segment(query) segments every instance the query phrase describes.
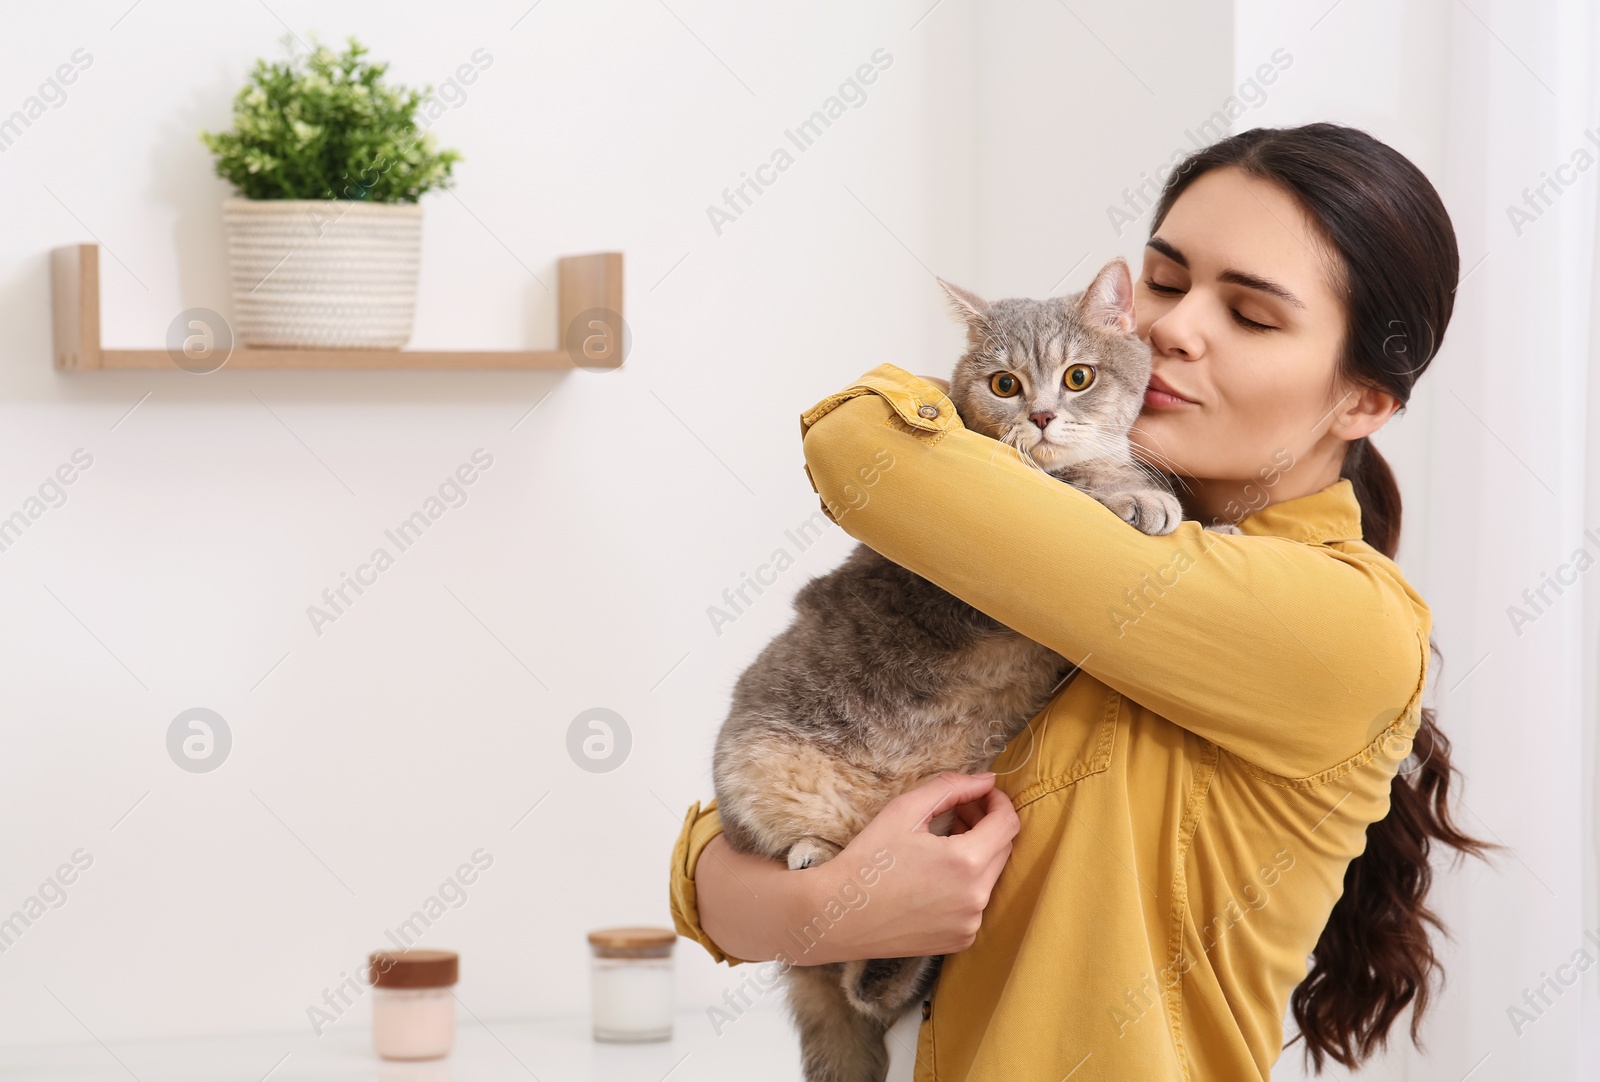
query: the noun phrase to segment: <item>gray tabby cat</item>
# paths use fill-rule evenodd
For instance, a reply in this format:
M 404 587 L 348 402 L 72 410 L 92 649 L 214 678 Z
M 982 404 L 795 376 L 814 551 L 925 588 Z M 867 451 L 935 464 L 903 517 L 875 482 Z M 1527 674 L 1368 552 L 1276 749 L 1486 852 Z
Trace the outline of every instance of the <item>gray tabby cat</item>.
M 794 600 L 796 618 L 741 675 L 714 751 L 714 786 L 724 834 L 734 849 L 783 859 L 795 870 L 832 859 L 892 798 L 944 771 L 982 771 L 1043 706 L 1073 669 L 1071 663 L 862 544 L 837 568 L 800 588 Z M 1044 471 L 1090 494 L 1136 528 L 1151 534 L 1170 534 L 1182 519 L 1182 508 L 1156 471 L 1135 461 L 1128 438 L 1151 373 L 1151 353 L 1134 332 L 1132 280 L 1121 258 L 1108 262 L 1085 292 L 1056 300 L 1009 299 L 990 302 L 940 280 L 969 330 L 969 348 L 954 368 L 949 395 L 964 425 L 1014 447 Z M 786 977 L 808 1082 L 881 1082 L 887 1070 L 886 1028 L 930 990 L 942 959 L 917 957 L 789 966 Z M 929 827 L 947 835 L 953 813 L 945 812 Z

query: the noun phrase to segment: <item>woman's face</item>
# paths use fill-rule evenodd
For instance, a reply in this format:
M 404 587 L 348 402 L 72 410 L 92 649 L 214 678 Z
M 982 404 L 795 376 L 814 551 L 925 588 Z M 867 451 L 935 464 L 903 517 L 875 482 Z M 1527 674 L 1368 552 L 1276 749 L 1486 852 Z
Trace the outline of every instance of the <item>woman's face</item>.
M 1305 213 L 1284 189 L 1230 166 L 1205 172 L 1180 195 L 1148 245 L 1135 291 L 1136 330 L 1152 349 L 1153 381 L 1131 437 L 1142 458 L 1181 478 L 1190 513 L 1209 522 L 1218 516 L 1232 521 L 1263 505 L 1315 492 L 1337 480 L 1347 441 L 1380 427 L 1398 402 L 1389 396 L 1335 384 L 1335 368 L 1344 334 L 1345 312 L 1331 282 L 1334 254 L 1323 247 Z M 1157 393 L 1162 384 L 1187 402 Z

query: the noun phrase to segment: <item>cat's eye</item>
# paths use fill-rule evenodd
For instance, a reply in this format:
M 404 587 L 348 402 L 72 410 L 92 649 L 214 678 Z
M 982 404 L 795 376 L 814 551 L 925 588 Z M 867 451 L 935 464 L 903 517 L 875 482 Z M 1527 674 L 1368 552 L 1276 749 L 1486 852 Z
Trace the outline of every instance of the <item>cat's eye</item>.
M 1096 371 L 1092 365 L 1078 364 L 1070 367 L 1066 372 L 1064 378 L 1064 385 L 1067 390 L 1076 392 L 1085 390 L 1094 383 Z
M 1013 397 L 1021 392 L 1021 383 L 1012 373 L 1000 372 L 993 375 L 990 380 L 990 390 L 999 397 Z

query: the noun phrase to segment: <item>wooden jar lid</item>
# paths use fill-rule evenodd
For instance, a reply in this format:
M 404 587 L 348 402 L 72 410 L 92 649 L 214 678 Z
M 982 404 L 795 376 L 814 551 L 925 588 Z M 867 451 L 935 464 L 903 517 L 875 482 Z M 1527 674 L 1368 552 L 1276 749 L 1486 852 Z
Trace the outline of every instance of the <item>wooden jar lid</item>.
M 428 988 L 447 987 L 458 983 L 459 962 L 457 953 L 452 951 L 420 950 L 376 951 L 369 956 L 369 977 L 372 985 L 388 988 Z
M 625 926 L 592 930 L 587 934 L 594 956 L 623 958 L 666 957 L 670 955 L 678 934 L 672 929 L 648 926 Z

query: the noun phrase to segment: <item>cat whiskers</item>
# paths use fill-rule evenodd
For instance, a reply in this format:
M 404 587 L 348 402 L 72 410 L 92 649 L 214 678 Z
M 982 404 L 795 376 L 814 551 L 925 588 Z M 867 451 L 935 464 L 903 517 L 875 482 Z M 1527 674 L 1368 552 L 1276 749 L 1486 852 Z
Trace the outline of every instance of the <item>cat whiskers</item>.
M 1126 441 L 1111 431 L 1111 426 L 1093 422 L 1062 420 L 1062 426 L 1073 431 L 1069 443 L 1052 442 L 1052 446 L 1062 451 L 1074 452 L 1075 459 L 1096 458 L 1122 459 L 1125 455 Z M 1021 435 L 1028 430 L 1024 427 L 1014 427 L 1000 440 L 1017 450 L 1027 464 L 1040 473 L 1055 479 L 1054 468 L 1038 461 L 1031 452 L 1040 446 L 1037 441 L 1027 450 L 1020 447 Z
M 1023 428 L 1013 427 L 999 437 L 998 442 L 1010 447 L 1017 452 L 1024 463 L 1036 471 L 1046 476 L 1050 476 L 1049 471 L 1034 459 L 1030 451 L 1019 446 Z
M 1062 425 L 1072 431 L 1070 446 L 1075 450 L 1097 452 L 1092 457 L 1121 458 L 1126 450 L 1126 441 L 1118 430 L 1105 423 L 1092 421 L 1063 421 Z
M 1193 495 L 1192 487 L 1188 484 L 1183 475 L 1173 464 L 1171 459 L 1159 450 L 1152 450 L 1149 446 L 1141 445 L 1138 449 L 1154 461 L 1154 465 L 1143 461 L 1136 455 L 1134 459 L 1135 465 L 1154 475 L 1159 472 L 1169 482 L 1180 488 L 1187 494 Z M 1133 425 L 1129 430 L 1130 435 L 1137 432 L 1148 436 L 1143 429 Z M 1159 443 L 1158 439 L 1150 437 L 1154 442 Z
M 999 445 L 1005 445 L 1014 450 L 1025 463 L 1043 473 L 1047 473 L 1029 454 L 1018 445 L 1021 430 L 1013 426 L 1008 427 L 999 422 L 976 425 L 974 429 L 994 440 Z M 995 453 L 991 451 L 991 465 Z
M 1160 452 L 1154 452 L 1142 447 L 1137 448 L 1156 460 L 1155 464 L 1143 460 L 1135 453 L 1128 457 L 1130 465 L 1148 477 L 1154 485 L 1174 484 L 1185 492 L 1192 494 L 1191 487 L 1176 470 L 1172 468 L 1170 460 Z M 1098 443 L 1107 453 L 1107 457 L 1123 458 L 1125 449 L 1132 450 L 1123 435 L 1124 431 L 1129 435 L 1142 431 L 1136 424 L 1125 430 L 1119 426 L 1097 421 L 1079 421 L 1066 423 L 1104 436 L 1106 442 Z

